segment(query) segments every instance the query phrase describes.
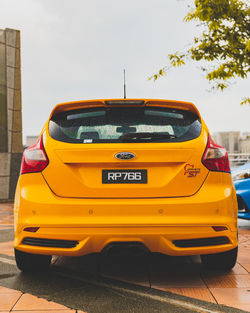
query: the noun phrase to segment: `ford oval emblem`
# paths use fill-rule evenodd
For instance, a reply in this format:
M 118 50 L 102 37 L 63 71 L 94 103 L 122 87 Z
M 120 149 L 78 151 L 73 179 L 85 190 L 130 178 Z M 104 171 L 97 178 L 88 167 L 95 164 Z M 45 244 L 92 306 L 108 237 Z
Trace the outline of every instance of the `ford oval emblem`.
M 136 155 L 130 152 L 120 152 L 118 153 L 114 156 L 118 159 L 125 160 L 129 160 L 134 158 L 135 156 Z

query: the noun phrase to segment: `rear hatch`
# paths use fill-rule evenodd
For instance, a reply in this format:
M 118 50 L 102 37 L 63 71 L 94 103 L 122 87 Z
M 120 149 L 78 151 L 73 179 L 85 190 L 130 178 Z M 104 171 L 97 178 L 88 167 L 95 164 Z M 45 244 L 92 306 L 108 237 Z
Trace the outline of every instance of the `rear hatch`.
M 166 197 L 180 197 L 192 195 L 198 191 L 208 174 L 208 170 L 202 165 L 201 160 L 207 141 L 198 110 L 191 104 L 165 101 L 150 100 L 152 101 L 119 100 L 121 101 L 110 101 L 71 103 L 57 106 L 52 113 L 43 136 L 44 146 L 49 159 L 49 164 L 43 172 L 44 177 L 52 191 L 58 196 L 62 197 L 85 198 L 143 198 Z

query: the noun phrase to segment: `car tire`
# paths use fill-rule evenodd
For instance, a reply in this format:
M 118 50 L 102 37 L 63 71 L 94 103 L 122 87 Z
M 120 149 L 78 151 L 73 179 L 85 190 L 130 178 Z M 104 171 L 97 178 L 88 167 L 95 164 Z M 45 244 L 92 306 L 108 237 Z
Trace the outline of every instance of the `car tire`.
M 237 247 L 233 249 L 225 252 L 213 254 L 201 255 L 201 260 L 204 266 L 209 269 L 220 270 L 224 270 L 226 271 L 231 269 L 235 266 L 237 258 L 238 251 L 238 247 Z
M 21 271 L 26 272 L 38 272 L 48 270 L 49 267 L 51 262 L 52 256 L 50 255 L 45 255 L 33 254 L 25 252 L 15 249 L 15 258 L 17 266 Z

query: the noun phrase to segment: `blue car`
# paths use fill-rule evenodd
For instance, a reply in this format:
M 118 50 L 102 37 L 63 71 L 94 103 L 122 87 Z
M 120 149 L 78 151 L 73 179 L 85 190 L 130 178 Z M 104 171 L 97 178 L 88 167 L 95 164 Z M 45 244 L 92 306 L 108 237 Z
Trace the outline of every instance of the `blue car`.
M 238 216 L 239 218 L 248 219 L 250 220 L 250 163 L 245 164 L 245 165 L 238 167 L 232 171 L 232 176 L 234 181 L 238 202 Z

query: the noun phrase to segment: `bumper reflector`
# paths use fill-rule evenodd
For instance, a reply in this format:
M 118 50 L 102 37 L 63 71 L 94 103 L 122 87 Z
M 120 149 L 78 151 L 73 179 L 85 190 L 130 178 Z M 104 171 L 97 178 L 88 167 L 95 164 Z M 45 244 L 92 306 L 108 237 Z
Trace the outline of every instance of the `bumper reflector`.
M 71 248 L 76 247 L 79 242 L 78 241 L 68 240 L 47 239 L 41 238 L 37 238 L 27 237 L 23 239 L 22 244 L 33 246 L 47 247 L 60 248 Z
M 225 226 L 212 226 L 212 228 L 216 231 L 224 231 L 229 229 Z
M 35 233 L 36 232 L 38 231 L 39 227 L 28 227 L 24 228 L 24 231 L 31 232 Z
M 229 241 L 228 237 L 222 236 L 220 237 L 214 237 L 206 238 L 192 239 L 178 240 L 174 240 L 173 243 L 176 247 L 186 248 L 190 247 L 194 247 L 211 246 L 222 245 L 230 243 L 230 239 Z

